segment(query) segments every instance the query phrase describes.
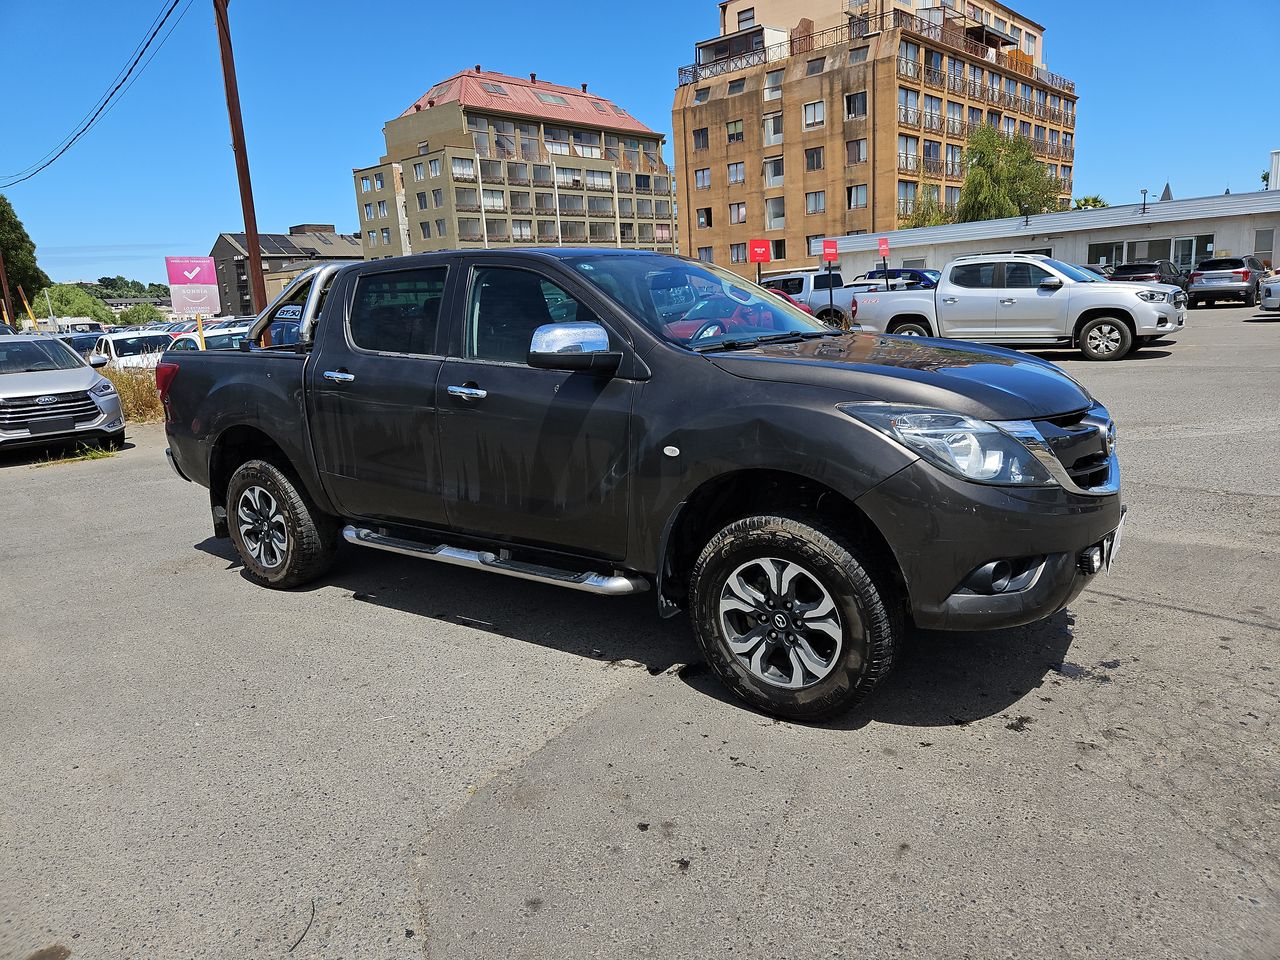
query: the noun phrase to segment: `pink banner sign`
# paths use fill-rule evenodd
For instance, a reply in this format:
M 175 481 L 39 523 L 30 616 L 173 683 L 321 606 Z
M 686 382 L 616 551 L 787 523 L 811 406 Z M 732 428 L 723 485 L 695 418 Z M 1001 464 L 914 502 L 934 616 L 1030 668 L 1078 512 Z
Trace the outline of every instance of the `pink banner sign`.
M 220 300 L 214 260 L 210 257 L 166 257 L 167 276 L 171 292 L 171 301 L 174 312 L 183 315 L 193 315 L 216 316 L 220 311 Z

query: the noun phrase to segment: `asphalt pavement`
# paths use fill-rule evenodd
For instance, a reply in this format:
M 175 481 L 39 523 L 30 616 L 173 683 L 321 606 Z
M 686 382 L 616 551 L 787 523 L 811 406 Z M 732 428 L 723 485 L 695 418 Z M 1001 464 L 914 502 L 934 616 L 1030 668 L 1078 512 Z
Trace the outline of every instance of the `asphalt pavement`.
M 0 455 L 0 959 L 53 960 L 82 957 L 537 958 L 1274 958 L 1280 955 L 1280 710 L 1280 316 L 1220 307 L 1190 312 L 1187 332 L 1118 363 L 1087 363 L 1066 352 L 1046 353 L 1105 402 L 1119 421 L 1128 521 L 1120 563 L 1062 614 L 1032 628 L 973 634 L 912 633 L 896 673 L 867 704 L 838 722 L 814 727 L 773 721 L 728 698 L 700 664 L 685 620 L 659 621 L 652 595 L 614 601 L 353 548 L 321 585 L 285 594 L 255 588 L 241 574 L 228 542 L 211 540 L 206 493 L 168 471 L 160 427 L 131 428 L 129 447 L 108 460 L 39 466 L 34 455 Z

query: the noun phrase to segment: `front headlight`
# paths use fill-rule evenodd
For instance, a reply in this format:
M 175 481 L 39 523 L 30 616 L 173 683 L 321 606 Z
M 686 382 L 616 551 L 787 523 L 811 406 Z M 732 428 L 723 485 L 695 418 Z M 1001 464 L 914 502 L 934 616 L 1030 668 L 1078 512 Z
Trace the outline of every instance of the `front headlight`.
M 1151 290 L 1142 290 L 1137 292 L 1138 298 L 1150 303 L 1165 302 L 1169 302 L 1169 295 L 1163 292 Z
M 1024 444 L 992 423 L 937 409 L 872 403 L 848 403 L 839 406 L 843 412 L 889 436 L 936 466 L 963 479 L 992 485 L 1045 486 L 1057 483 Z
M 92 388 L 91 392 L 98 396 L 110 396 L 116 392 L 114 386 L 109 380 L 103 379 L 101 383 Z

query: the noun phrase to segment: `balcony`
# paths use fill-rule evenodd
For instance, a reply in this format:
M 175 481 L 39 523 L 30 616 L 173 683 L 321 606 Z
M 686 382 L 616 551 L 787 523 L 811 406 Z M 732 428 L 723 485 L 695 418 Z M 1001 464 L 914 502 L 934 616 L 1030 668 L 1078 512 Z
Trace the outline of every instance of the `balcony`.
M 526 186 L 530 185 L 530 180 L 528 176 L 520 176 L 510 175 L 507 179 L 507 183 L 514 186 Z
M 822 31 L 792 37 L 786 41 L 737 53 L 705 63 L 697 63 L 680 67 L 678 71 L 678 85 L 683 86 L 756 66 L 788 59 L 793 56 L 806 55 L 825 48 L 848 44 L 850 37 L 849 25 L 840 25 Z
M 921 125 L 921 111 L 917 108 L 898 105 L 898 121 L 900 125 L 906 126 L 919 129 Z
M 513 215 L 531 215 L 533 212 L 533 207 L 526 204 L 513 204 L 510 209 Z
M 505 204 L 486 203 L 484 206 L 484 212 L 486 215 L 499 214 L 504 214 L 507 212 L 507 208 Z
M 454 169 L 456 170 L 452 170 L 452 178 L 454 181 L 461 182 L 475 183 L 477 179 L 475 173 L 467 173 Z
M 481 209 L 480 203 L 455 203 L 455 210 L 458 212 L 473 213 L 479 213 Z
M 597 182 L 588 181 L 586 184 L 586 189 L 592 191 L 613 193 L 613 188 L 612 184 L 604 184 Z
M 945 117 L 941 114 L 929 112 L 922 113 L 922 127 L 925 131 L 938 132 L 942 132 L 945 127 Z
M 899 172 L 910 173 L 918 173 L 920 170 L 920 162 L 921 158 L 916 154 L 898 154 L 898 159 L 897 168 Z
M 615 211 L 612 209 L 588 209 L 588 216 L 598 218 L 615 218 Z

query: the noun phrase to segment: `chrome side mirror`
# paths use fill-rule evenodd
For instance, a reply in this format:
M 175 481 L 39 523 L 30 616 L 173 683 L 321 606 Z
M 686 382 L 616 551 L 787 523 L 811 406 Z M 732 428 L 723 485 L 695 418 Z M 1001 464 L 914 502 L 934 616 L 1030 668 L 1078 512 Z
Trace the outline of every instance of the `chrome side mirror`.
M 88 358 L 88 362 L 91 367 L 95 369 L 104 367 L 110 362 L 107 356 L 97 353 L 91 353 Z
M 1039 283 L 1039 288 L 1043 290 L 1055 290 L 1063 287 L 1063 282 L 1060 278 L 1051 276 L 1044 279 Z
M 527 358 L 528 366 L 544 369 L 609 373 L 616 371 L 622 359 L 622 352 L 610 350 L 609 334 L 598 323 L 577 321 L 542 325 L 537 328 L 532 337 Z

